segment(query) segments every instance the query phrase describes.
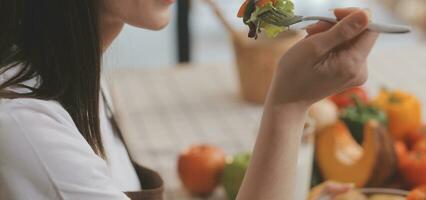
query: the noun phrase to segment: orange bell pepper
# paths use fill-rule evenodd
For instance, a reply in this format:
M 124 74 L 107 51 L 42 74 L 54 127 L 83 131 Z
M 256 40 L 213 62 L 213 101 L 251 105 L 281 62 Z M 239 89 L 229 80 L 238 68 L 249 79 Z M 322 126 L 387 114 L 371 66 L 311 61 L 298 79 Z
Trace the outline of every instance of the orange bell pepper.
M 416 130 L 421 127 L 421 103 L 415 96 L 405 92 L 397 90 L 398 91 L 392 91 L 382 90 L 375 100 L 374 99 L 373 104 L 377 106 L 381 109 L 387 114 L 389 122 L 388 123 L 388 129 L 395 139 L 405 139 L 405 136 L 411 131 Z

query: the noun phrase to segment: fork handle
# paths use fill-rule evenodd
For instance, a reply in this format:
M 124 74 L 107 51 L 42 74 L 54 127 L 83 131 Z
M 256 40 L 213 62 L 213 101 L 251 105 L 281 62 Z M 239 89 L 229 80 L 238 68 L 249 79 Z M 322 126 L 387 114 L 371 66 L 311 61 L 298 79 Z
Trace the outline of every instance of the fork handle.
M 405 33 L 410 33 L 411 31 L 410 27 L 398 25 L 388 24 L 381 24 L 370 22 L 368 26 L 368 29 L 371 31 L 382 33 L 400 34 Z M 324 17 L 314 16 L 310 16 L 312 17 L 303 17 L 302 20 L 305 21 L 311 21 L 316 20 L 314 21 L 320 20 L 318 21 L 323 21 L 331 23 L 335 23 L 339 22 L 334 18 Z

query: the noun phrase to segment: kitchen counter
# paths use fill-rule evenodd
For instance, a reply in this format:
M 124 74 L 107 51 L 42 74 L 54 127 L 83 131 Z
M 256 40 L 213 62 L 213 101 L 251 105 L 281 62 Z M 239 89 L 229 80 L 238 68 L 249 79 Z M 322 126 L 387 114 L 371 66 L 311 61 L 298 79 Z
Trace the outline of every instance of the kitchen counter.
M 239 97 L 236 73 L 233 66 L 225 65 L 198 65 L 156 70 L 122 70 L 114 71 L 108 79 L 116 101 L 116 106 L 119 111 L 119 118 L 125 133 L 125 141 L 129 145 L 132 156 L 136 161 L 159 171 L 165 180 L 166 184 L 166 200 L 184 200 L 191 199 L 189 195 L 182 187 L 177 175 L 177 169 L 176 165 L 178 154 L 185 148 L 193 144 L 207 143 L 222 147 L 227 154 L 232 154 L 252 151 L 258 129 L 262 112 L 262 106 L 247 103 Z M 308 140 L 300 147 L 300 155 L 297 180 L 298 190 L 296 199 L 304 199 L 308 189 L 313 151 L 313 140 Z M 210 199 L 226 199 L 222 190 L 220 188 Z

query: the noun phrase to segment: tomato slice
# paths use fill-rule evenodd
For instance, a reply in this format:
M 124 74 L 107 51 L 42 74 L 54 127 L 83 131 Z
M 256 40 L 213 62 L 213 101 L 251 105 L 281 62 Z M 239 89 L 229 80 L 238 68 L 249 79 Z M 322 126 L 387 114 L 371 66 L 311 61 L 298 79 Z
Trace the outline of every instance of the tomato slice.
M 275 5 L 277 0 L 259 0 L 256 5 L 261 8 L 263 7 L 268 3 L 272 2 L 273 4 L 274 5 Z
M 239 10 L 237 16 L 237 17 L 242 18 L 243 18 L 247 9 L 248 4 L 250 0 L 246 0 L 242 5 Z M 266 4 L 271 2 L 275 5 L 277 0 L 259 0 L 256 4 L 257 7 L 261 8 L 265 6 Z
M 247 9 L 248 4 L 250 0 L 246 0 L 242 5 L 239 10 L 237 16 L 237 17 L 242 18 L 244 17 L 246 9 Z

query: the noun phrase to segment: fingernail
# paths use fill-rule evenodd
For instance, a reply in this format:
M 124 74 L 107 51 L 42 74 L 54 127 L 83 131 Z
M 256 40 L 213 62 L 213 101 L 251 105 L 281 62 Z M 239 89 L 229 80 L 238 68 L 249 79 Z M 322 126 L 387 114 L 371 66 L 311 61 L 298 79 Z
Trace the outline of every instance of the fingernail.
M 372 16 L 372 10 L 369 8 L 365 8 L 363 9 L 367 15 L 370 20 Z
M 365 17 L 366 17 L 366 13 L 363 11 L 358 11 L 360 12 L 356 12 L 353 16 L 353 20 L 354 19 L 353 23 L 356 28 L 360 28 L 365 26 L 367 21 Z

